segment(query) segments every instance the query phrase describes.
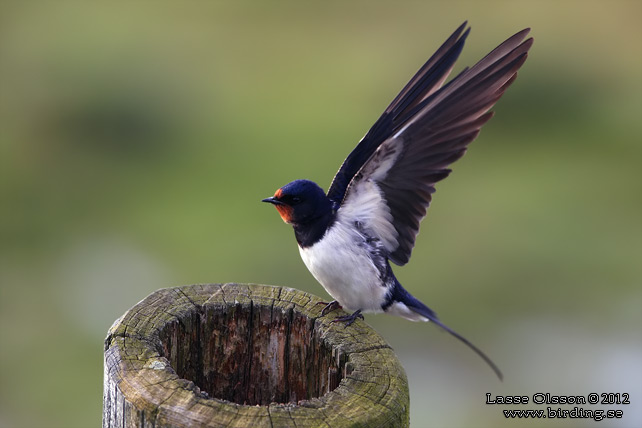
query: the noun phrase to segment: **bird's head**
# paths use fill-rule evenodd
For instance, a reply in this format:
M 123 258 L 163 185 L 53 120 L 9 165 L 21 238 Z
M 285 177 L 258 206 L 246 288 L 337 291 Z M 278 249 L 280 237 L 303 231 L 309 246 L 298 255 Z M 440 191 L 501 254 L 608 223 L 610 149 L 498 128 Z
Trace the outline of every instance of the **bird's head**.
M 325 215 L 332 210 L 332 205 L 322 189 L 314 182 L 307 180 L 296 180 L 278 189 L 273 196 L 262 200 L 275 206 L 284 222 L 291 224 L 303 224 Z

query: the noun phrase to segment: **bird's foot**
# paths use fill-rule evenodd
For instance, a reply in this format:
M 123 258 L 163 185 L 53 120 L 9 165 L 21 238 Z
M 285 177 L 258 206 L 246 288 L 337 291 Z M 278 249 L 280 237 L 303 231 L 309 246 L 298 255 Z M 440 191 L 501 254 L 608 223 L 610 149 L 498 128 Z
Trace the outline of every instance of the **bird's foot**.
M 345 327 L 347 327 L 353 323 L 359 318 L 363 320 L 364 316 L 361 314 L 361 310 L 358 310 L 353 313 L 349 315 L 341 316 L 338 317 L 331 321 L 334 323 L 339 322 L 343 322 L 345 323 Z
M 319 302 L 316 304 L 321 304 L 325 305 L 321 312 L 321 317 L 322 317 L 333 311 L 337 309 L 341 309 L 342 307 L 339 303 L 339 302 L 335 300 L 329 303 L 325 302 Z

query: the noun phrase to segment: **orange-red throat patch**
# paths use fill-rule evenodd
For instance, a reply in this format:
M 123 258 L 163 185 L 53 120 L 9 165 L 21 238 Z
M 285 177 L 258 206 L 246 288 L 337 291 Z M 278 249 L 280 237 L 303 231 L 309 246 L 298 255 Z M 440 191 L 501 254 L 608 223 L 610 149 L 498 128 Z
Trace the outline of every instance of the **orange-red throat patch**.
M 289 206 L 285 205 L 275 205 L 275 206 L 284 222 L 289 223 L 291 222 L 293 208 Z
M 279 213 L 284 222 L 289 223 L 291 222 L 293 208 L 287 205 L 281 205 L 277 204 L 275 207 Z M 274 198 L 279 199 L 280 199 L 283 194 L 282 188 L 278 188 L 274 195 Z

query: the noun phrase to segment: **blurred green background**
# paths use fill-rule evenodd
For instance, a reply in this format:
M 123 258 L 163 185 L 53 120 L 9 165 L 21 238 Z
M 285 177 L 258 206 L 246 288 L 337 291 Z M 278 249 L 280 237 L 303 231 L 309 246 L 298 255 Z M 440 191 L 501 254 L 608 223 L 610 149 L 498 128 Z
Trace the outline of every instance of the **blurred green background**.
M 514 32 L 530 25 L 536 43 L 519 77 L 495 109 L 496 115 L 438 190 L 409 265 L 395 270 L 403 285 L 437 312 L 445 322 L 485 350 L 504 371 L 506 379 L 500 384 L 480 359 L 454 339 L 430 325 L 412 323 L 383 315 L 365 317 L 395 348 L 410 377 L 412 426 L 599 426 L 623 427 L 642 426 L 642 5 L 639 1 L 341 3 L 177 2 L 1 2 L 0 11 L 0 427 L 99 427 L 101 414 L 103 338 L 112 322 L 138 301 L 157 288 L 203 282 L 254 282 L 290 286 L 327 297 L 300 260 L 292 232 L 261 199 L 295 178 L 310 178 L 326 188 L 341 162 L 409 78 L 459 24 L 468 18 L 473 30 L 455 71 L 477 60 Z M 598 422 L 584 420 L 506 421 L 500 411 L 508 406 L 484 404 L 486 394 L 550 394 L 630 393 L 631 404 L 623 407 L 624 419 Z

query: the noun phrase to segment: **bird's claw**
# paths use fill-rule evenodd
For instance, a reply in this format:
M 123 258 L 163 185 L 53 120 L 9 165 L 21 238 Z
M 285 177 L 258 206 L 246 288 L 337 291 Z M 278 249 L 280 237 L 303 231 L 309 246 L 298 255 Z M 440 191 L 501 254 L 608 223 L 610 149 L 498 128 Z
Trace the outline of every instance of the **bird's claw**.
M 341 309 L 343 307 L 336 300 L 328 303 L 326 302 L 319 302 L 316 304 L 321 304 L 325 305 L 321 312 L 321 317 L 322 317 L 333 311 L 337 309 Z
M 331 321 L 334 323 L 340 322 L 344 322 L 345 323 L 344 327 L 348 327 L 349 326 L 357 320 L 358 318 L 363 320 L 364 316 L 361 314 L 361 310 L 358 310 L 353 313 L 349 315 L 341 316 L 338 317 Z

